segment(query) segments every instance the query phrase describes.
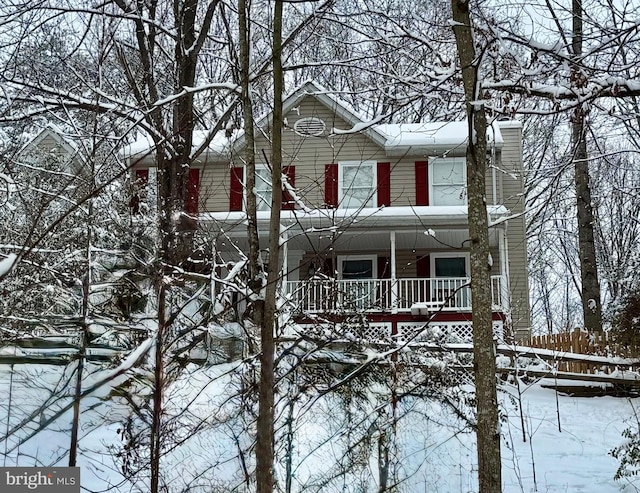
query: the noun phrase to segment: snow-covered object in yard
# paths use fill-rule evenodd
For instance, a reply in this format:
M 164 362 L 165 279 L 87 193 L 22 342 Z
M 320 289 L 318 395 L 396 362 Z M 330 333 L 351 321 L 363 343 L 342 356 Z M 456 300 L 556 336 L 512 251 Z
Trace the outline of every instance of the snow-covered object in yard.
M 17 256 L 16 254 L 8 254 L 4 259 L 0 260 L 0 280 L 7 275 L 13 267 L 14 263 L 16 262 Z

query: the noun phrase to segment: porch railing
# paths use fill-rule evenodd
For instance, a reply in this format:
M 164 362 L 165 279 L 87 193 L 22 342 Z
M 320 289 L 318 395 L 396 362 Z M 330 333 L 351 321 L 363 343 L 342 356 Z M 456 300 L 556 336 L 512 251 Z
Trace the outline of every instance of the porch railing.
M 326 278 L 314 278 L 301 281 L 287 281 L 286 292 L 295 310 L 301 312 L 335 312 L 342 311 L 351 312 L 366 311 L 373 312 L 377 311 L 410 312 L 412 308 L 420 304 L 427 305 L 430 309 L 441 308 L 446 311 L 471 311 L 470 278 L 408 278 L 394 279 L 341 280 Z M 505 285 L 502 276 L 491 276 L 492 308 L 495 312 L 503 310 Z

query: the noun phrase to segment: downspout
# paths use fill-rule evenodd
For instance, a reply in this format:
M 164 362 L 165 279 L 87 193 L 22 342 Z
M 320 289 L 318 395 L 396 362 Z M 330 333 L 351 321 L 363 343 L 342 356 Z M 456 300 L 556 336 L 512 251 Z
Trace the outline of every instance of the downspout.
M 493 137 L 491 141 L 490 154 L 490 166 L 491 170 L 492 190 L 493 205 L 498 205 L 497 188 L 496 163 L 496 156 L 495 131 L 492 123 L 491 128 Z
M 395 231 L 390 231 L 390 244 L 391 254 L 390 258 L 391 268 L 391 312 L 395 315 L 398 311 L 398 284 L 396 278 L 396 235 Z

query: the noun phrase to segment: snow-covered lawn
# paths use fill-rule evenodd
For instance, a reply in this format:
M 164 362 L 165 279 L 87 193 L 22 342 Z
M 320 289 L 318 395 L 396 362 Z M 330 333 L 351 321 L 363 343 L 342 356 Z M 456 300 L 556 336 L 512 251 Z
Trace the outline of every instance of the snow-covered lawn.
M 640 401 L 609 397 L 577 398 L 558 395 L 537 383 L 525 389 L 522 402 L 526 439 L 524 443 L 516 388 L 507 384 L 501 394 L 502 409 L 507 419 L 502 426 L 504 492 L 584 492 L 605 493 L 620 492 L 624 484 L 613 481 L 618 462 L 607 453 L 623 441 L 621 431 L 635 421 L 633 408 Z M 248 412 L 241 412 L 236 396 L 240 387 L 232 363 L 208 368 L 190 367 L 168 392 L 167 413 L 177 416 L 169 421 L 172 438 L 181 444 L 169 451 L 162 465 L 170 491 L 233 491 L 247 491 L 243 478 L 243 463 L 251 469 L 250 445 L 253 422 Z M 378 449 L 381 415 L 393 416 L 388 406 L 377 407 L 376 402 L 347 404 L 332 395 L 314 401 L 302 396 L 293 407 L 292 491 L 376 491 L 378 476 Z M 474 434 L 440 402 L 407 399 L 396 409 L 395 440 L 390 452 L 391 471 L 399 481 L 399 492 L 466 493 L 477 491 Z M 70 409 L 18 447 L 18 439 L 25 437 L 68 401 L 73 388 L 69 371 L 57 366 L 14 365 L 12 378 L 10 365 L 1 365 L 0 370 L 0 428 L 2 436 L 32 414 L 32 418 L 0 445 L 4 466 L 66 465 L 71 415 Z M 122 423 L 133 413 L 123 400 L 102 389 L 98 395 L 83 400 L 81 450 L 82 485 L 89 491 L 138 491 L 121 474 L 122 461 L 114 459 L 114 453 L 123 448 Z M 277 475 L 283 482 L 286 426 L 281 426 L 277 446 L 279 457 Z M 353 472 L 331 480 L 327 479 L 349 464 L 355 464 Z M 86 382 L 96 381 L 106 372 L 93 365 L 94 373 Z M 135 394 L 145 393 L 143 385 L 129 389 Z M 147 450 L 141 445 L 137 451 L 144 456 Z M 345 451 L 359 439 L 360 445 Z M 137 485 L 145 491 L 144 479 Z M 291 410 L 282 404 L 281 413 Z M 186 406 L 187 412 L 177 413 Z

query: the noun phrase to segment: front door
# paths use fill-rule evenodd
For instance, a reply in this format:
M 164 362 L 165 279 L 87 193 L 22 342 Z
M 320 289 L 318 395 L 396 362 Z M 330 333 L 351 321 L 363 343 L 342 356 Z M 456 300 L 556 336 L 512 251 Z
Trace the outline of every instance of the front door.
M 338 256 L 340 281 L 343 307 L 349 310 L 365 310 L 373 307 L 375 299 L 376 276 L 377 260 L 377 256 L 356 255 Z

